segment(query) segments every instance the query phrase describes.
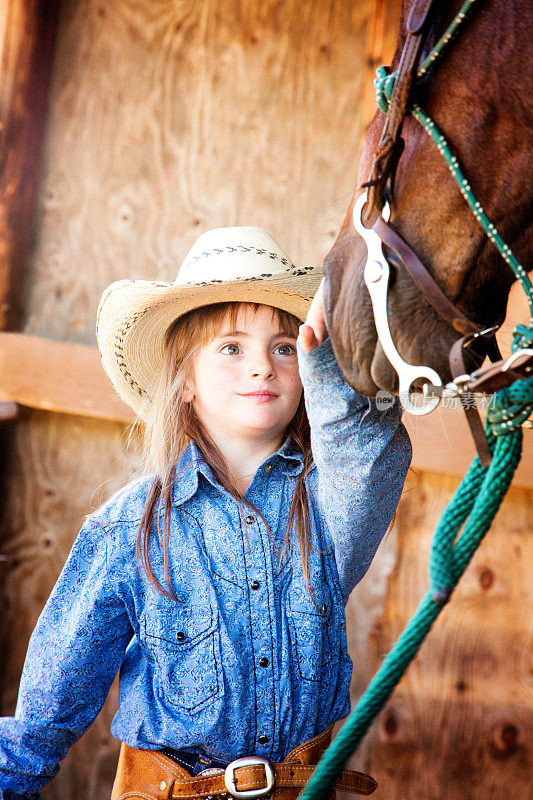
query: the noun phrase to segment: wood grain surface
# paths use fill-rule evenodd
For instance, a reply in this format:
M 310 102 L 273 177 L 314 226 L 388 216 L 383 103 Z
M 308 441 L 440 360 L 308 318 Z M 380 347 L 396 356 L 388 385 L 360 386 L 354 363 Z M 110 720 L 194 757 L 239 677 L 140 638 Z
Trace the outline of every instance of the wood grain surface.
M 133 421 L 134 413 L 118 396 L 103 369 L 98 349 L 87 345 L 69 342 L 60 342 L 26 334 L 0 332 L 0 404 L 11 399 L 26 407 L 105 420 L 122 422 L 126 425 Z
M 123 426 L 74 416 L 30 410 L 16 422 L 4 466 L 2 514 L 0 525 L 2 533 L 2 554 L 7 558 L 2 607 L 2 714 L 12 713 L 15 706 L 19 677 L 31 631 L 61 569 L 75 536 L 86 516 L 129 479 L 135 464 L 135 440 L 128 449 L 123 438 Z M 99 718 L 82 740 L 72 748 L 57 779 L 43 791 L 43 796 L 70 800 L 74 798 L 108 798 L 116 764 L 117 746 L 108 730 L 118 700 L 115 686 Z

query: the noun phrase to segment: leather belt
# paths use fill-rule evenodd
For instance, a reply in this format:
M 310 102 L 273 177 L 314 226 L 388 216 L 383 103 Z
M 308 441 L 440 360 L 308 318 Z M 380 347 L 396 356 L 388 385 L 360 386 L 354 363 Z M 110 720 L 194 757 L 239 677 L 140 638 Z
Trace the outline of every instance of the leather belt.
M 406 113 L 412 84 L 416 70 L 417 60 L 424 41 L 424 33 L 433 0 L 414 0 L 406 23 L 406 38 L 402 50 L 393 92 L 379 141 L 374 156 L 370 176 L 363 186 L 368 187 L 368 207 L 365 211 L 365 225 L 369 222 L 372 211 L 382 207 L 385 185 L 389 179 L 393 181 L 397 162 L 404 146 L 400 136 L 402 126 Z
M 271 800 L 296 800 L 315 768 L 322 754 L 330 743 L 333 724 L 320 734 L 294 748 L 281 763 L 273 763 L 264 758 L 253 756 L 237 759 L 224 768 L 209 767 L 194 777 L 189 770 L 161 751 L 138 750 L 122 743 L 112 796 L 112 800 L 187 800 L 233 796 L 237 800 L 248 800 L 270 796 Z M 369 795 L 376 789 L 377 783 L 370 775 L 345 769 L 338 777 L 334 788 L 362 795 Z M 175 757 L 183 752 L 178 750 L 168 750 Z M 334 800 L 334 790 L 327 800 Z
M 395 251 L 407 271 L 427 302 L 431 305 L 443 320 L 455 330 L 462 335 L 469 333 L 481 332 L 486 326 L 476 323 L 469 319 L 449 300 L 413 250 L 405 241 L 380 215 L 372 226 L 379 236 L 383 243 Z
M 249 759 L 243 758 L 229 764 L 225 771 L 205 777 L 201 774 L 193 778 L 175 780 L 170 798 L 184 800 L 227 793 L 242 800 L 265 796 L 271 793 L 274 786 L 278 789 L 291 788 L 303 788 L 311 777 L 316 765 L 303 765 L 287 763 L 270 763 L 264 759 L 259 763 L 250 758 L 250 764 L 244 764 Z M 366 795 L 371 794 L 377 786 L 376 781 L 368 775 L 350 770 L 344 770 L 337 779 L 334 785 L 335 789 Z

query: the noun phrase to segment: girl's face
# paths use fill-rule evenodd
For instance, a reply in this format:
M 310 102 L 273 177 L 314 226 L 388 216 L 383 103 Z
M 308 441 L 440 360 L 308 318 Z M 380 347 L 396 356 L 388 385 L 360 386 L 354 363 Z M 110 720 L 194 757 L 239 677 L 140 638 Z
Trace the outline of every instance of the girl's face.
M 272 308 L 261 304 L 255 313 L 253 307 L 243 305 L 238 308 L 236 330 L 230 330 L 229 316 L 224 320 L 216 337 L 199 349 L 193 358 L 193 381 L 187 385 L 184 400 L 192 403 L 199 419 L 216 442 L 230 438 L 245 440 L 258 437 L 264 440 L 279 440 L 297 410 L 302 391 L 298 368 L 295 337 L 280 332 L 278 322 Z

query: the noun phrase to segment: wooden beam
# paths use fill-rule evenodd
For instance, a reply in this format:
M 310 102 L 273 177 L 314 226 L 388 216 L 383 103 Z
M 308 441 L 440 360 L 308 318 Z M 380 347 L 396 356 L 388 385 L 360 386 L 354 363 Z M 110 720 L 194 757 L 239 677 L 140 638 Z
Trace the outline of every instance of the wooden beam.
M 86 345 L 54 341 L 17 333 L 0 332 L 0 402 L 12 402 L 33 408 L 103 419 L 128 424 L 134 419 L 133 412 L 118 397 L 103 370 L 97 349 Z M 465 473 L 475 454 L 473 443 L 461 409 L 443 408 L 423 417 L 413 417 L 406 413 L 403 418 L 413 443 L 413 467 L 457 476 Z M 515 485 L 533 486 L 533 430 L 524 430 L 524 454 L 514 480 Z
M 0 401 L 11 401 L 33 408 L 116 421 L 129 424 L 134 418 L 133 412 L 117 396 L 102 367 L 97 348 L 75 343 L 53 341 L 18 333 L 0 332 Z
M 42 147 L 47 111 L 48 88 L 53 56 L 56 25 L 59 2 L 55 0 L 4 0 L 0 7 L 0 330 L 13 330 L 19 327 L 22 310 L 21 305 L 25 264 L 31 243 L 36 197 L 39 179 Z

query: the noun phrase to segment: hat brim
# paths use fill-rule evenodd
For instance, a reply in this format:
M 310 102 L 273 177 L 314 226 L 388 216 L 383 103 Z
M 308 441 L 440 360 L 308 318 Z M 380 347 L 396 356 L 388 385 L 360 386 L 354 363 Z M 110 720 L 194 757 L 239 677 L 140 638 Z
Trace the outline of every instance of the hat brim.
M 231 301 L 261 303 L 282 309 L 304 321 L 311 301 L 318 288 L 323 272 L 321 267 L 296 267 L 261 277 L 216 282 L 185 284 L 142 281 L 121 281 L 113 283 L 103 294 L 98 310 L 96 331 L 103 367 L 120 398 L 143 418 L 148 419 L 151 400 L 150 393 L 160 369 L 164 351 L 166 333 L 175 320 L 193 309 L 212 304 Z

